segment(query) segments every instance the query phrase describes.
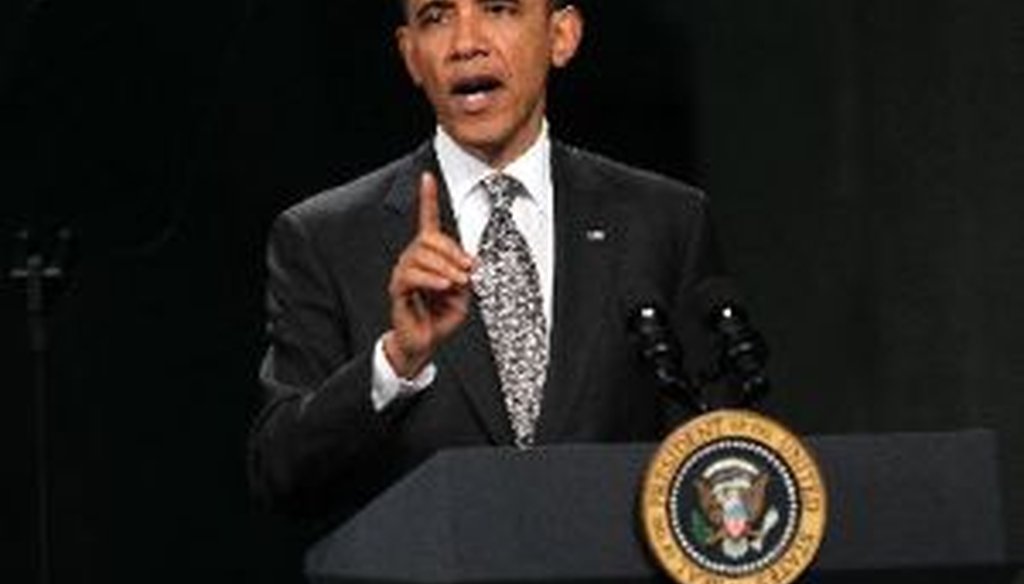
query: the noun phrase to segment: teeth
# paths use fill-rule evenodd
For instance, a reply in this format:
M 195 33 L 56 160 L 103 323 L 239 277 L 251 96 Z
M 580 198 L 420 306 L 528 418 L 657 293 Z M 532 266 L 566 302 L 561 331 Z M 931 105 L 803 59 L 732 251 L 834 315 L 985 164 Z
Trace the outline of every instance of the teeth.
M 490 92 L 482 91 L 475 91 L 477 92 L 470 93 L 460 96 L 460 100 L 463 108 L 464 108 L 469 112 L 480 112 L 490 104 Z

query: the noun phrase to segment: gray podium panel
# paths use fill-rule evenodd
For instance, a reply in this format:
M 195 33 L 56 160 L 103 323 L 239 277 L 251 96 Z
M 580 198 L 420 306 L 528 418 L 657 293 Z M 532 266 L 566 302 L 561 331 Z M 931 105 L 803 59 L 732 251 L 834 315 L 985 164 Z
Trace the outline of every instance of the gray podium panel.
M 542 448 L 524 452 L 507 449 L 470 449 L 441 452 L 390 489 L 350 521 L 310 549 L 306 559 L 307 576 L 313 583 L 418 583 L 665 582 L 648 556 L 639 534 L 635 505 L 642 476 L 655 445 L 583 445 Z M 1006 553 L 993 435 L 983 430 L 953 433 L 840 436 L 811 438 L 807 442 L 817 454 L 830 491 L 829 527 L 821 553 L 804 581 L 813 582 L 977 582 L 1010 582 L 1013 571 Z

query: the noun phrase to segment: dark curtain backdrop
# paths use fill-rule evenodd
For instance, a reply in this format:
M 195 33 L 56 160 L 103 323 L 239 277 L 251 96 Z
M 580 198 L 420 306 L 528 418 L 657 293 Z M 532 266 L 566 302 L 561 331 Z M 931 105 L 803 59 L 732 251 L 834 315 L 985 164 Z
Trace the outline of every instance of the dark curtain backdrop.
M 294 201 L 363 173 L 417 145 L 432 128 L 429 112 L 406 80 L 393 48 L 391 2 L 237 0 L 221 1 L 38 0 L 6 3 L 0 12 L 0 261 L 8 264 L 13 233 L 28 225 L 44 237 L 64 225 L 78 234 L 76 268 L 51 310 L 47 421 L 50 433 L 52 544 L 56 582 L 296 581 L 302 535 L 284 522 L 253 511 L 245 489 L 243 443 L 259 395 L 254 376 L 261 349 L 263 240 L 271 217 Z M 578 62 L 556 80 L 550 119 L 561 138 L 701 185 L 710 191 L 725 253 L 774 349 L 772 368 L 777 388 L 767 407 L 804 433 L 828 433 L 993 428 L 999 431 L 1012 542 L 1024 550 L 1024 423 L 1024 357 L 1020 340 L 1024 271 L 1024 4 L 1016 0 L 701 0 L 585 1 L 589 35 Z M 0 287 L 0 358 L 2 362 L 0 533 L 3 565 L 27 572 L 35 561 L 32 364 L 26 345 L 24 299 L 16 286 Z

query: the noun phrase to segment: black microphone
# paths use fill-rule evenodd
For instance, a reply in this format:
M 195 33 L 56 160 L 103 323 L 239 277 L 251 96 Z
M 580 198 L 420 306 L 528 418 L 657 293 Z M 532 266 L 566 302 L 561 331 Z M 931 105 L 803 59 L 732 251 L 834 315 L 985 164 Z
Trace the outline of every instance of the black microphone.
M 769 393 L 771 386 L 766 370 L 769 348 L 762 334 L 753 327 L 740 296 L 730 282 L 723 278 L 712 278 L 698 286 L 697 295 L 703 307 L 707 325 L 715 335 L 716 377 L 724 379 L 740 391 L 740 406 L 748 407 L 757 403 Z
M 683 350 L 668 325 L 663 312 L 655 302 L 640 302 L 629 314 L 628 327 L 630 334 L 642 360 L 650 365 L 658 385 L 671 396 L 683 400 L 687 406 L 701 413 L 708 412 L 708 407 L 701 397 L 699 389 L 694 386 L 683 369 Z

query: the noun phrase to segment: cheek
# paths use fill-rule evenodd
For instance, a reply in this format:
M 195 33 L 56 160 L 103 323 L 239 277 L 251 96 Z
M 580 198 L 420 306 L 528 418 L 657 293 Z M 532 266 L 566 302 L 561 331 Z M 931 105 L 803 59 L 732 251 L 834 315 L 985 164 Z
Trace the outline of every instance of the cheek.
M 521 51 L 516 57 L 514 69 L 518 79 L 518 84 L 525 93 L 535 93 L 545 85 L 550 64 L 550 54 L 542 47 L 533 47 L 528 51 Z
M 536 58 L 530 67 L 523 72 L 523 82 L 525 93 L 530 97 L 534 99 L 539 99 L 544 94 L 548 79 L 548 61 L 542 58 Z
M 540 74 L 547 70 L 551 63 L 553 51 L 550 41 L 543 32 L 533 29 L 517 30 L 503 35 L 500 44 L 502 48 L 500 51 L 508 65 L 514 68 L 521 74 L 527 73 Z
M 444 84 L 438 72 L 428 66 L 424 66 L 421 64 L 417 71 L 417 83 L 427 95 L 431 101 L 436 101 L 444 91 Z
M 437 60 L 435 55 L 436 49 L 432 47 L 430 43 L 420 42 L 412 48 L 409 58 L 409 69 L 414 81 L 419 85 L 424 86 L 436 86 L 438 83 L 438 68 L 436 64 Z

